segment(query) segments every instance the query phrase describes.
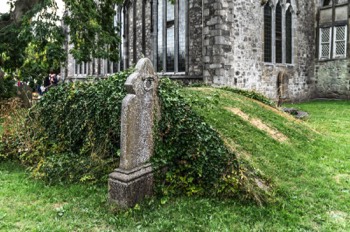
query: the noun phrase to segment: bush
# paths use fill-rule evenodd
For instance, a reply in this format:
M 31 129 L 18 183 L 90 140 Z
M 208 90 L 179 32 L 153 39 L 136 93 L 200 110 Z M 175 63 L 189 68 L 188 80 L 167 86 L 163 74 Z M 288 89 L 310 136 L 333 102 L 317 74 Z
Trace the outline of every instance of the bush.
M 22 163 L 29 167 L 33 175 L 44 180 L 49 183 L 66 182 L 97 182 L 106 183 L 108 174 L 118 166 L 120 145 L 120 121 L 122 100 L 126 94 L 124 84 L 129 72 L 124 72 L 115 75 L 105 80 L 94 83 L 69 83 L 51 89 L 26 115 L 26 121 L 22 113 L 18 118 L 15 129 L 7 132 L 3 139 L 5 153 L 20 159 Z M 159 95 L 161 110 L 161 118 L 155 131 L 155 153 L 151 159 L 155 172 L 157 192 L 162 195 L 190 195 L 230 197 L 237 196 L 243 192 L 250 194 L 251 190 L 246 181 L 245 168 L 240 167 L 235 155 L 227 148 L 217 132 L 192 110 L 191 104 L 199 104 L 198 99 L 190 99 L 181 95 L 181 87 L 167 78 L 162 78 L 159 83 Z
M 21 108 L 22 103 L 19 98 L 13 98 L 6 101 L 6 107 L 0 113 L 0 117 L 2 117 L 1 124 L 4 129 L 0 136 L 0 161 L 7 159 L 15 160 L 13 159 L 19 159 L 19 153 L 27 147 L 31 140 L 29 134 L 25 132 L 27 129 L 24 122 L 27 115 L 27 110 Z
M 8 77 L 4 78 L 0 76 L 0 100 L 3 99 L 8 99 L 15 96 L 16 95 L 16 91 L 15 82 L 14 80 Z
M 102 179 L 106 180 L 108 174 L 118 166 L 119 159 L 120 127 L 121 103 L 126 93 L 124 85 L 129 72 L 121 72 L 105 80 L 93 82 L 79 82 L 63 84 L 49 90 L 29 112 L 25 121 L 25 129 L 23 133 L 30 137 L 30 142 L 18 142 L 25 147 L 15 149 L 11 146 L 4 146 L 9 150 L 20 150 L 19 158 L 23 164 L 29 166 L 34 176 L 43 179 L 49 183 L 62 182 L 96 182 Z M 20 140 L 20 133 L 5 136 L 12 142 Z
M 159 171 L 159 175 L 157 180 L 158 186 L 158 191 L 165 195 L 172 194 L 203 195 L 227 195 L 231 196 L 237 194 L 239 187 L 238 163 L 235 155 L 228 150 L 219 136 L 217 132 L 192 110 L 191 105 L 191 99 L 184 98 L 180 93 L 180 87 L 174 82 L 168 79 L 162 79 L 160 82 L 159 91 L 162 115 L 158 127 L 155 154 L 152 159 L 154 165 Z

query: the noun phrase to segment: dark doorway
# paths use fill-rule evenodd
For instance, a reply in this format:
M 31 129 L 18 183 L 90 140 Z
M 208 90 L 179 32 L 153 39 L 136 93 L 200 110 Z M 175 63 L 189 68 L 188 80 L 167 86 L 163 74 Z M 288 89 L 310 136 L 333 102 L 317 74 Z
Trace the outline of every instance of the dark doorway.
M 282 105 L 282 103 L 288 99 L 288 86 L 289 78 L 287 73 L 285 72 L 280 72 L 277 77 L 277 91 L 278 107 Z

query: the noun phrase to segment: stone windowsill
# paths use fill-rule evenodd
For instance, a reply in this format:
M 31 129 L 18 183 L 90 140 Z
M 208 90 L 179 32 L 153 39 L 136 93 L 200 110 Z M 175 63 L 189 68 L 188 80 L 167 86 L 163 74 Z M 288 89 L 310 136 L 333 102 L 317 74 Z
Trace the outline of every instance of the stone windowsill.
M 318 59 L 318 62 L 325 62 L 340 61 L 346 61 L 347 59 L 347 57 L 343 57 L 341 58 L 324 59 Z
M 264 62 L 263 64 L 264 66 L 277 67 L 295 67 L 295 66 L 294 62 L 293 64 L 281 63 L 272 63 Z

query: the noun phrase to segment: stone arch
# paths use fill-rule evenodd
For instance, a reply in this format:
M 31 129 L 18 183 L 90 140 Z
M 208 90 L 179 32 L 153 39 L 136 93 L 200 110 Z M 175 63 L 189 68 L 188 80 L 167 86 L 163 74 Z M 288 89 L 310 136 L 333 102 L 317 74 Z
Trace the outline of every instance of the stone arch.
M 282 103 L 283 102 L 287 100 L 289 96 L 289 88 L 288 90 L 289 82 L 289 76 L 287 72 L 283 71 L 282 71 L 278 73 L 276 82 L 277 92 L 278 105 L 279 107 Z

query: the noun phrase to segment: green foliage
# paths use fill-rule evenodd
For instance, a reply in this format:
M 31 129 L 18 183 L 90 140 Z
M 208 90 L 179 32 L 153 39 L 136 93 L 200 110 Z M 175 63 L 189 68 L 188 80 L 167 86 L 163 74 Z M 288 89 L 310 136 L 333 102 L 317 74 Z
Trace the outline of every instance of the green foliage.
M 4 145 L 13 158 L 18 156 L 22 163 L 30 167 L 33 175 L 50 183 L 57 182 L 94 182 L 100 180 L 105 180 L 107 175 L 118 165 L 119 151 L 121 103 L 126 94 L 124 84 L 129 72 L 122 72 L 102 81 L 94 82 L 79 82 L 63 84 L 51 89 L 30 111 L 24 124 L 18 129 L 4 137 Z M 197 195 L 231 197 L 253 192 L 252 188 L 246 189 L 248 181 L 241 181 L 246 179 L 248 171 L 240 166 L 234 153 L 228 149 L 218 133 L 192 109 L 196 107 L 206 107 L 208 102 L 217 104 L 217 99 L 213 98 L 200 99 L 193 95 L 186 97 L 182 94 L 183 89 L 176 83 L 167 78 L 162 78 L 158 89 L 161 109 L 161 118 L 155 131 L 156 138 L 155 151 L 152 161 L 155 167 L 159 193 L 166 195 Z
M 114 24 L 115 11 L 114 6 L 122 1 L 118 0 L 105 0 L 101 1 L 87 0 L 82 1 L 78 0 L 65 0 L 66 6 L 70 13 L 65 15 L 64 21 L 70 28 L 70 39 L 72 44 L 74 44 L 74 48 L 70 51 L 77 60 L 82 61 L 90 61 L 92 57 L 108 59 L 112 61 L 117 61 L 119 52 L 118 47 L 121 38 L 118 35 L 118 28 Z
M 226 87 L 221 88 L 221 89 L 235 93 L 239 94 L 244 96 L 261 102 L 267 105 L 274 107 L 275 105 L 276 104 L 262 94 L 258 93 L 254 91 L 242 90 L 242 89 Z
M 209 195 L 213 196 L 224 195 L 236 195 L 239 187 L 238 163 L 234 154 L 227 149 L 216 131 L 211 127 L 199 116 L 191 109 L 191 100 L 183 97 L 180 93 L 180 86 L 164 77 L 160 82 L 159 91 L 162 115 L 158 127 L 155 154 L 153 158 L 153 162 L 155 166 L 159 170 L 158 183 L 161 193 L 167 195 L 176 194 L 199 195 Z
M 41 1 L 28 11 L 26 13 L 18 22 L 13 22 L 4 27 L 0 27 L 0 52 L 1 56 L 0 61 L 0 65 L 7 73 L 14 74 L 22 80 L 27 81 L 33 79 L 40 79 L 48 73 L 49 69 L 59 69 L 61 64 L 65 59 L 65 53 L 63 47 L 64 40 L 65 38 L 62 29 L 56 21 L 60 19 L 56 14 L 57 6 L 55 2 L 56 1 L 47 0 Z
M 26 122 L 27 128 L 26 133 L 31 135 L 31 143 L 24 148 L 20 158 L 23 163 L 31 167 L 32 172 L 34 176 L 44 179 L 48 182 L 73 182 L 80 181 L 93 182 L 106 177 L 117 165 L 119 153 L 121 102 L 125 95 L 124 84 L 129 72 L 123 72 L 114 75 L 105 80 L 94 82 L 80 82 L 63 84 L 51 89 L 30 111 Z
M 16 94 L 15 81 L 12 79 L 8 77 L 2 78 L 1 76 L 0 79 L 0 100 L 3 99 L 7 99 L 15 96 Z
M 21 109 L 21 102 L 19 98 L 13 98 L 6 101 L 6 107 L 0 111 L 0 116 L 4 118 L 1 120 L 2 126 L 4 129 L 0 136 L 0 161 L 5 160 L 18 160 L 19 158 L 18 154 L 21 152 L 24 147 L 29 147 L 25 145 L 30 144 L 30 137 L 27 132 L 26 134 L 25 118 L 27 115 L 27 109 Z
M 56 70 L 59 69 L 66 59 L 66 53 L 64 44 L 66 38 L 65 33 L 69 33 L 71 43 L 74 44 L 74 48 L 70 51 L 78 62 L 85 61 L 89 61 L 93 58 L 102 58 L 117 62 L 119 55 L 118 47 L 120 40 L 118 33 L 119 27 L 114 25 L 115 5 L 122 2 L 119 0 L 105 0 L 101 1 L 87 0 L 83 1 L 77 0 L 64 0 L 65 6 L 69 14 L 65 14 L 64 19 L 60 18 L 57 13 L 58 8 L 57 3 L 53 0 L 42 0 L 32 6 L 24 1 L 23 5 L 23 16 L 15 21 L 11 19 L 10 14 L 0 14 L 0 67 L 4 69 L 7 73 L 14 74 L 21 79 L 25 81 L 35 79 L 40 80 L 47 74 L 50 69 Z M 69 31 L 64 32 L 59 21 L 64 21 L 69 28 Z M 11 0 L 11 5 L 14 6 L 14 1 Z

